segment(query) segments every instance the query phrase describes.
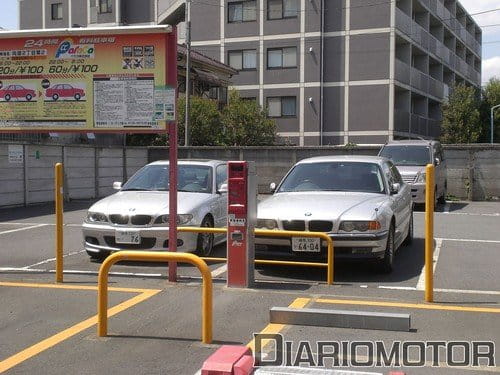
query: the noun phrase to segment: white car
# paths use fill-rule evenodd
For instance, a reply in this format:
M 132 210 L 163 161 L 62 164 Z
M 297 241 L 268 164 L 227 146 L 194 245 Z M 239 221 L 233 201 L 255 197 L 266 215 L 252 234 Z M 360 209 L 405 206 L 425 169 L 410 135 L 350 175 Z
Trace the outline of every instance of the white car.
M 134 174 L 122 187 L 120 182 L 114 184 L 118 192 L 97 202 L 89 208 L 83 227 L 84 248 L 91 258 L 102 259 L 114 251 L 123 250 L 138 250 L 163 251 L 169 248 L 168 240 L 169 232 L 168 224 L 169 212 L 168 174 L 169 168 L 169 161 L 157 161 L 147 165 Z M 227 165 L 225 161 L 211 160 L 180 160 L 178 164 L 178 216 L 177 221 L 179 226 L 222 227 L 226 225 L 227 215 L 227 194 L 220 189 L 227 181 Z M 225 235 L 178 233 L 177 250 L 185 252 L 196 252 L 205 256 L 210 254 L 214 246 L 225 241 Z
M 289 171 L 271 197 L 260 202 L 258 206 L 257 227 L 265 229 L 324 232 L 334 240 L 335 257 L 378 261 L 381 271 L 390 272 L 393 268 L 394 254 L 404 241 L 411 242 L 413 234 L 413 220 L 410 188 L 402 179 L 396 167 L 387 158 L 362 156 L 332 156 L 306 159 L 299 162 Z M 257 237 L 255 242 L 258 246 L 255 251 L 265 256 L 295 257 L 313 259 L 326 257 L 326 245 L 318 240 L 262 237 Z

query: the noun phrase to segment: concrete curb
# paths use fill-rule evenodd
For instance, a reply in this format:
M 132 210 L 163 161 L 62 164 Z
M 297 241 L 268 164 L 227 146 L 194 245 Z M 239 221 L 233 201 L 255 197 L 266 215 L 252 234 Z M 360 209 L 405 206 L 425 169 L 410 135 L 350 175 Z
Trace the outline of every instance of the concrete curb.
M 327 309 L 303 308 L 299 309 L 279 307 L 273 307 L 270 311 L 270 323 L 328 327 L 381 330 L 398 331 L 410 331 L 410 314 L 401 314 L 359 311 L 333 310 Z

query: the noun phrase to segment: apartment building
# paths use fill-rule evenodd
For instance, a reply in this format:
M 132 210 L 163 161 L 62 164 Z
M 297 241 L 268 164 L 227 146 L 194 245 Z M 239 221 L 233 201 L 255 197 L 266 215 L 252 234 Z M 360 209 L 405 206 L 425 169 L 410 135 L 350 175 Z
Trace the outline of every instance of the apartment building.
M 191 0 L 192 46 L 199 52 L 230 65 L 239 71 L 233 78 L 233 84 L 243 97 L 256 100 L 268 109 L 269 116 L 276 120 L 280 136 L 297 145 L 356 144 L 378 144 L 394 138 L 423 137 L 435 138 L 440 135 L 441 105 L 454 83 L 464 83 L 480 88 L 482 31 L 459 2 L 453 0 Z M 21 28 L 41 28 L 95 25 L 117 25 L 163 23 L 176 24 L 184 20 L 184 0 L 20 0 Z

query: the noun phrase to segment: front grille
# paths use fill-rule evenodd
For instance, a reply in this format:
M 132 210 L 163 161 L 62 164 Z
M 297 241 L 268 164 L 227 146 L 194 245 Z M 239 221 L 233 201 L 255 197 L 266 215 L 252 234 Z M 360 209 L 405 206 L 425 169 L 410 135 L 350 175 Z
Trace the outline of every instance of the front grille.
M 295 231 L 305 231 L 305 221 L 301 220 L 292 220 L 290 221 L 284 221 L 282 222 L 283 228 L 284 230 Z
M 413 183 L 415 181 L 416 177 L 416 175 L 402 175 L 402 178 L 405 183 Z
M 118 224 L 123 225 L 128 224 L 129 217 L 127 215 L 113 214 L 109 216 L 110 221 L 114 224 Z
M 115 240 L 115 237 L 111 236 L 104 236 L 104 239 L 107 245 L 111 247 L 127 250 L 136 250 L 149 249 L 154 247 L 156 242 L 156 238 L 141 238 L 141 243 L 139 244 L 117 244 Z
M 316 232 L 329 232 L 332 230 L 333 224 L 331 221 L 314 220 L 309 222 L 309 231 Z
M 149 215 L 136 215 L 131 217 L 131 224 L 134 225 L 146 225 L 150 223 L 151 221 L 151 216 Z

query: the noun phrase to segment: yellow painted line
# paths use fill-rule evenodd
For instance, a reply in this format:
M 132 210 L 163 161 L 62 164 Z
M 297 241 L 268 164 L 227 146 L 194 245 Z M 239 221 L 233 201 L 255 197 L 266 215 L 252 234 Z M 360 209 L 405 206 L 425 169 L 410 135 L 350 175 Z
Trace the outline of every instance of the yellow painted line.
M 17 365 L 60 343 L 61 342 L 97 324 L 97 315 L 94 316 L 52 336 L 32 346 L 27 348 L 8 358 L 0 362 L 0 373 L 4 372 Z M 107 310 L 109 317 L 117 314 L 151 297 L 160 292 L 159 290 L 157 291 L 150 291 L 142 293 Z
M 270 323 L 259 333 L 264 334 L 274 334 L 278 333 L 287 326 L 284 324 L 280 324 Z M 297 298 L 287 307 L 294 308 L 302 308 L 306 306 L 311 300 L 310 298 Z M 254 352 L 255 350 L 255 343 L 253 338 L 246 346 Z M 270 340 L 262 340 L 262 349 L 268 344 Z
M 415 309 L 430 310 L 455 311 L 464 312 L 494 313 L 500 313 L 500 308 L 471 307 L 452 305 L 427 304 L 415 303 L 402 303 L 394 302 L 372 301 L 353 300 L 333 299 L 324 299 L 318 298 L 314 302 L 331 304 L 354 305 L 374 306 L 387 307 L 394 307 Z
M 59 284 L 37 283 L 27 283 L 5 282 L 0 282 L 0 286 L 20 287 L 37 288 L 51 288 L 56 289 L 79 290 L 88 290 L 97 291 L 99 287 L 95 286 L 75 285 Z M 137 293 L 158 292 L 162 290 L 157 289 L 128 288 L 111 287 L 110 286 L 109 291 L 122 292 Z

